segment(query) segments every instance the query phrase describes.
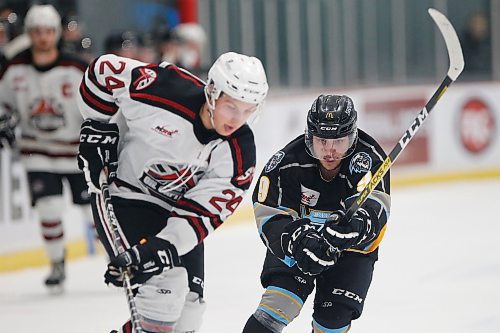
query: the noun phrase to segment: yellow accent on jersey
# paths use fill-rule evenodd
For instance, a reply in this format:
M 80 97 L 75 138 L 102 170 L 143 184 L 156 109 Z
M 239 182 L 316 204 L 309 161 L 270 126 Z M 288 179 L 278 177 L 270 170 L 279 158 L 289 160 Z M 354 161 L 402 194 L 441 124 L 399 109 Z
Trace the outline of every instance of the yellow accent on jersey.
M 263 202 L 266 200 L 268 193 L 270 185 L 270 181 L 268 177 L 266 176 L 262 176 L 259 181 L 259 189 L 257 198 L 259 202 Z
M 382 229 L 379 234 L 377 238 L 375 239 L 367 250 L 349 249 L 346 251 L 362 253 L 365 254 L 370 253 L 377 249 L 384 236 L 387 227 L 387 223 Z

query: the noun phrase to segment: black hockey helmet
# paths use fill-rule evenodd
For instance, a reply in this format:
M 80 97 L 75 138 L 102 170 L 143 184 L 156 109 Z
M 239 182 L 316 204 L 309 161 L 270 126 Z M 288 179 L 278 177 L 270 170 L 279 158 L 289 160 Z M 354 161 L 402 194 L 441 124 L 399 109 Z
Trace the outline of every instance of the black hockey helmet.
M 320 95 L 314 102 L 308 113 L 307 120 L 307 128 L 309 133 L 318 137 L 330 139 L 344 137 L 357 131 L 357 113 L 354 108 L 353 101 L 348 96 L 330 95 Z
M 320 95 L 313 103 L 308 113 L 305 139 L 308 152 L 311 156 L 321 159 L 312 149 L 313 137 L 324 139 L 338 139 L 346 137 L 348 140 L 348 148 L 342 158 L 349 156 L 354 149 L 357 136 L 357 114 L 352 99 L 344 95 Z

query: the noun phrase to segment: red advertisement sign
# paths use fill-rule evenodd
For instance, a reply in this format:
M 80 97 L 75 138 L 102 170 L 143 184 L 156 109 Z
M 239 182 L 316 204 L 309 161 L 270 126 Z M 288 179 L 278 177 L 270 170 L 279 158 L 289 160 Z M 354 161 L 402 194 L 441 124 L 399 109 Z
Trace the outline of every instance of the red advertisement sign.
M 411 124 L 418 113 L 425 104 L 427 100 L 424 98 L 406 98 L 408 99 L 389 100 L 365 103 L 365 118 L 366 130 L 379 142 L 388 154 Z M 404 150 L 395 165 L 410 165 L 427 163 L 429 160 L 429 135 L 425 124 Z
M 477 98 L 473 98 L 464 104 L 460 115 L 459 126 L 461 143 L 467 151 L 473 154 L 479 154 L 485 151 L 492 143 L 496 132 L 496 125 L 493 110 L 483 101 Z

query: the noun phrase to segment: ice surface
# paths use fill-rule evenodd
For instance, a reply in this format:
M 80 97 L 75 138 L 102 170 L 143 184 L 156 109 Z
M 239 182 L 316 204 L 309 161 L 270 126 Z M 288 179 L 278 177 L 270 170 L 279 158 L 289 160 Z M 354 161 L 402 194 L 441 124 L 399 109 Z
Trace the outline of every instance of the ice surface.
M 500 180 L 480 181 L 433 185 L 393 190 L 392 212 L 385 238 L 382 242 L 371 288 L 368 295 L 362 317 L 353 323 L 352 332 L 465 332 L 500 332 L 500 206 Z M 0 275 L 0 332 L 26 332 L 49 333 L 60 332 L 83 333 L 107 333 L 121 324 L 127 317 L 126 298 L 121 290 L 108 288 L 102 283 L 105 260 L 103 255 L 70 262 L 68 266 L 68 278 L 64 295 L 49 296 L 41 283 L 48 268 L 27 270 Z M 225 228 L 217 232 L 206 241 L 206 297 L 208 307 L 201 333 L 238 333 L 259 302 L 262 291 L 259 280 L 264 250 L 252 222 Z M 310 333 L 311 304 L 307 302 L 301 314 L 284 332 Z

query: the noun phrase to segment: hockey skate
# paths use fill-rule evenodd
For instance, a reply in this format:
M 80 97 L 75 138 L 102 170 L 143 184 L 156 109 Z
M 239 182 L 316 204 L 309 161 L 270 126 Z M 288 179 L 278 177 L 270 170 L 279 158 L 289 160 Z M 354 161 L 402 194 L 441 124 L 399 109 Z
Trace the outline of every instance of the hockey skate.
M 65 280 L 65 265 L 64 260 L 61 261 L 52 263 L 52 268 L 49 275 L 46 279 L 45 281 L 45 285 L 49 288 L 50 291 L 55 293 L 59 293 L 63 291 L 63 284 Z

